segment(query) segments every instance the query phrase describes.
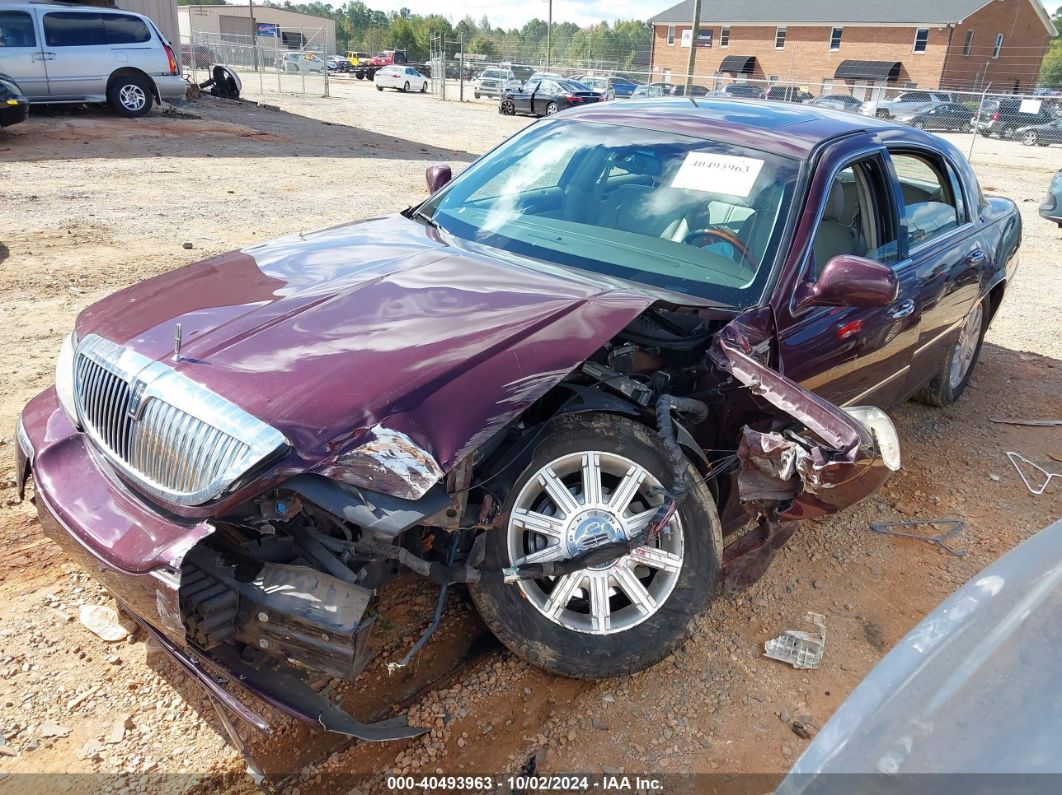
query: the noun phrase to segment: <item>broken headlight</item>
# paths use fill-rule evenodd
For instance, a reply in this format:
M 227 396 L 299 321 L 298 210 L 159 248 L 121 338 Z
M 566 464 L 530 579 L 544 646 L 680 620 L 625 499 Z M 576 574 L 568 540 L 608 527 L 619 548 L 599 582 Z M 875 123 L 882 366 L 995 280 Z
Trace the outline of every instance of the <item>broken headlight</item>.
M 846 408 L 846 412 L 858 421 L 871 432 L 877 444 L 879 453 L 885 466 L 892 471 L 898 471 L 901 465 L 899 440 L 894 424 L 885 412 L 876 407 L 870 406 Z

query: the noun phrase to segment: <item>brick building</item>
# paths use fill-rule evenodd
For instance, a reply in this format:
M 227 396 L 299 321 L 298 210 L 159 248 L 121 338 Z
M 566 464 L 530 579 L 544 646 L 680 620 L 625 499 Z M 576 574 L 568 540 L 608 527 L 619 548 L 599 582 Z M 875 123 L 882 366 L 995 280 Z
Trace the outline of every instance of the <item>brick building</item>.
M 1021 91 L 1034 88 L 1049 41 L 1057 32 L 1039 0 L 728 0 L 704 0 L 696 34 L 692 28 L 693 0 L 685 0 L 652 18 L 652 81 L 679 82 L 686 73 L 690 47 L 696 45 L 695 82 L 706 84 L 714 77 L 768 81 L 805 86 L 815 93 L 872 87 L 917 87 L 933 89 Z

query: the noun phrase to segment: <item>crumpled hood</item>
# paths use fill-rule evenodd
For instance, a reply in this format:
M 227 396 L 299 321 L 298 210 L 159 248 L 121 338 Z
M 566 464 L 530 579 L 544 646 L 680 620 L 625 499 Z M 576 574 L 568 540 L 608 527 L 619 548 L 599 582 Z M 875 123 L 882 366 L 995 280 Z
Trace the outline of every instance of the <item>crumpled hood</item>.
M 384 435 L 421 448 L 443 472 L 495 433 L 654 302 L 654 295 L 602 282 L 567 270 L 518 265 L 447 246 L 434 230 L 398 215 L 276 241 L 211 259 L 132 286 L 84 310 L 77 323 L 79 338 L 93 332 L 164 362 L 280 430 L 295 447 L 286 469 L 331 472 L 350 450 Z M 182 360 L 173 361 L 175 324 L 182 324 Z

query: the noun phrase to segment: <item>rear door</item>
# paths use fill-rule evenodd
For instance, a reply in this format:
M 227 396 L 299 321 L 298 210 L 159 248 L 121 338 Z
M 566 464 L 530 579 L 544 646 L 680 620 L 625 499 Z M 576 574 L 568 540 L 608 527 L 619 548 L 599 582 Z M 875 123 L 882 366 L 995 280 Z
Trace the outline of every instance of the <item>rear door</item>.
M 914 274 L 918 289 L 914 302 L 918 319 L 919 338 L 911 362 L 911 389 L 915 388 L 939 371 L 950 352 L 961 324 L 978 299 L 982 280 L 993 270 L 992 255 L 975 223 L 977 197 L 965 196 L 956 168 L 941 154 L 931 149 L 909 145 L 890 146 L 890 169 L 895 177 L 897 201 L 901 209 L 901 268 Z
M 101 11 L 49 11 L 41 13 L 50 98 L 66 100 L 105 96 L 107 79 L 114 67 L 114 60 L 108 42 Z
M 6 9 L 0 8 L 0 75 L 5 75 L 14 81 L 26 97 L 32 101 L 45 98 L 48 92 L 46 67 L 41 38 L 33 14 L 26 10 Z

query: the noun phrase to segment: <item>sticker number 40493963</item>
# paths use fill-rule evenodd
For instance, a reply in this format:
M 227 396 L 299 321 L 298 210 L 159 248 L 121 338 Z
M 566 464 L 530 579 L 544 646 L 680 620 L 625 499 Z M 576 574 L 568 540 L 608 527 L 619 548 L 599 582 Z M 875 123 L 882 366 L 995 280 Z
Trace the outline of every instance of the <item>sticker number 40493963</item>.
M 687 155 L 672 182 L 671 187 L 725 194 L 744 198 L 748 197 L 762 168 L 764 161 L 754 158 L 698 152 L 692 152 Z

